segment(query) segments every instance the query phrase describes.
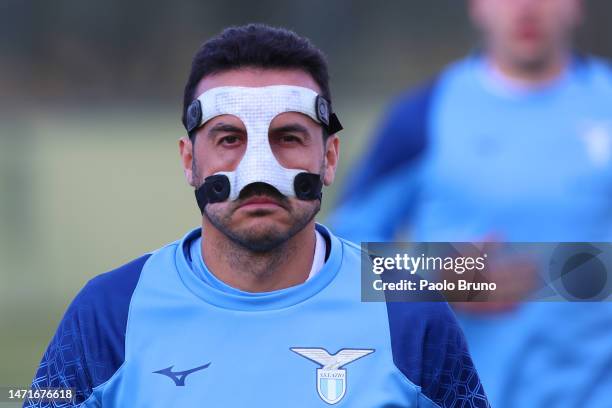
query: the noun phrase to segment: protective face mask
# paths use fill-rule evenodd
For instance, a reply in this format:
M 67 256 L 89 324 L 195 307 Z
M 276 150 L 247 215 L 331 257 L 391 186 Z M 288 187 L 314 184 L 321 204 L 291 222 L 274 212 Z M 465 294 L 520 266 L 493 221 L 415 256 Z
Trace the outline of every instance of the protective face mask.
M 297 86 L 277 85 L 262 87 L 217 87 L 204 92 L 188 107 L 186 128 L 190 132 L 218 116 L 226 114 L 237 116 L 243 123 L 247 133 L 247 145 L 243 157 L 234 171 L 216 173 L 206 178 L 202 186 L 196 189 L 196 199 L 202 212 L 206 204 L 231 200 L 236 200 L 243 189 L 253 183 L 265 183 L 274 187 L 283 195 L 304 200 L 320 199 L 322 187 L 321 175 L 309 172 L 304 169 L 293 169 L 283 167 L 273 154 L 268 135 L 270 124 L 277 115 L 287 112 L 298 112 L 308 116 L 332 134 L 340 131 L 342 127 L 335 114 L 329 112 L 329 102 L 311 89 Z

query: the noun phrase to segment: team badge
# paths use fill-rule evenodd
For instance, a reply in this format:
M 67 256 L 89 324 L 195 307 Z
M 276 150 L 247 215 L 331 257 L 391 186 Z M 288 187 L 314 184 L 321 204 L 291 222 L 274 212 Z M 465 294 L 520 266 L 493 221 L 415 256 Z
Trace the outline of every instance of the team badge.
M 372 349 L 343 349 L 332 355 L 322 348 L 291 348 L 290 350 L 322 366 L 316 370 L 317 379 L 316 382 L 318 394 L 327 404 L 335 404 L 342 400 L 346 393 L 347 387 L 347 371 L 344 366 L 376 351 Z

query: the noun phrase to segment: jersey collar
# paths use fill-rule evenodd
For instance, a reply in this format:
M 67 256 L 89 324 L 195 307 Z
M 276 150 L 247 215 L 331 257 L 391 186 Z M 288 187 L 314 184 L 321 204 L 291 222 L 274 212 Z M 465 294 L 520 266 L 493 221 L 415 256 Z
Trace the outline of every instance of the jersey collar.
M 177 247 L 175 257 L 177 269 L 180 277 L 189 290 L 204 301 L 215 306 L 227 309 L 249 311 L 262 311 L 287 308 L 306 301 L 321 291 L 329 285 L 338 273 L 341 263 L 343 250 L 341 241 L 337 238 L 323 225 L 316 224 L 317 231 L 323 235 L 330 244 L 330 252 L 329 257 L 320 271 L 314 276 L 302 284 L 279 290 L 268 292 L 251 293 L 232 288 L 228 291 L 219 289 L 217 285 L 227 285 L 216 278 L 213 274 L 206 270 L 208 276 L 218 280 L 214 286 L 207 282 L 203 281 L 201 273 L 193 269 L 189 257 L 191 242 L 201 236 L 201 228 L 196 228 L 186 234 Z

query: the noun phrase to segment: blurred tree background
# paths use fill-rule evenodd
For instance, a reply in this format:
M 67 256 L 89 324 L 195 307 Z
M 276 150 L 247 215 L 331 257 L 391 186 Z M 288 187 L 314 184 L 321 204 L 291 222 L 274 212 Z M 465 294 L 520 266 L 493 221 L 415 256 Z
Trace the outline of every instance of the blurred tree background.
M 327 54 L 331 70 L 334 105 L 347 129 L 342 133 L 342 159 L 338 185 L 376 126 L 378 116 L 393 96 L 433 75 L 446 64 L 478 46 L 466 14 L 464 0 L 409 1 L 323 0 L 298 1 L 184 0 L 177 2 L 149 0 L 83 2 L 64 0 L 3 0 L 0 4 L 0 334 L 0 385 L 27 385 L 66 305 L 89 278 L 179 237 L 200 221 L 191 190 L 185 185 L 177 156 L 177 139 L 184 133 L 180 123 L 182 92 L 194 51 L 203 41 L 229 25 L 259 22 L 290 28 L 308 37 Z M 578 36 L 579 49 L 602 56 L 612 56 L 612 2 L 605 0 L 587 0 L 587 19 Z M 338 186 L 325 192 L 323 215 L 332 205 Z

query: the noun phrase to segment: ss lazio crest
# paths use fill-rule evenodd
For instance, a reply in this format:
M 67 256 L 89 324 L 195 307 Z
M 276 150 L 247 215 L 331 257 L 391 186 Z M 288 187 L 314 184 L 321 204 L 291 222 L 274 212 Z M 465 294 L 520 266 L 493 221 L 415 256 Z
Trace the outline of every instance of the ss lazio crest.
M 290 350 L 322 366 L 316 370 L 317 378 L 317 390 L 320 397 L 328 404 L 336 404 L 346 395 L 346 387 L 347 370 L 342 367 L 376 351 L 372 349 L 342 349 L 333 355 L 329 354 L 324 348 L 290 348 Z

